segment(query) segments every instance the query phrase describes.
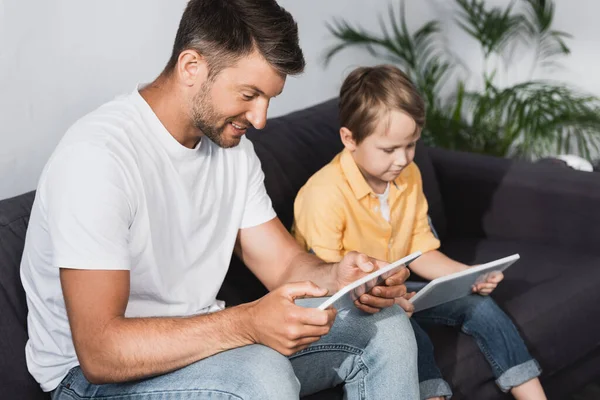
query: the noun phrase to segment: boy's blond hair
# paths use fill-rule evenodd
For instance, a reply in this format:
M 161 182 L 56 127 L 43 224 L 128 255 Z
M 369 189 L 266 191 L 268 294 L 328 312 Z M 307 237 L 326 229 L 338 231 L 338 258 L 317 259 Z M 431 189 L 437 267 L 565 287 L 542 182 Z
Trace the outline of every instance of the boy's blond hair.
M 391 65 L 380 65 L 372 67 L 360 67 L 351 72 L 343 83 L 340 92 L 340 124 L 352 132 L 354 141 L 359 144 L 374 131 L 378 120 L 383 113 L 388 113 L 393 110 L 404 112 L 414 119 L 418 130 L 423 128 L 425 121 L 425 105 L 423 100 L 414 85 L 406 74 L 396 67 Z

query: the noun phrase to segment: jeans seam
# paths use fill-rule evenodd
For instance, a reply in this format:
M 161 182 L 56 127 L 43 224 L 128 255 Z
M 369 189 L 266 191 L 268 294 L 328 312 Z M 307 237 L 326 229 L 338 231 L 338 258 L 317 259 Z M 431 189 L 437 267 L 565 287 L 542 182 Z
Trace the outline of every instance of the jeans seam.
M 346 384 L 351 383 L 358 379 L 359 389 L 359 396 L 360 400 L 366 400 L 366 391 L 365 386 L 366 388 L 365 377 L 367 373 L 368 375 L 369 370 L 368 366 L 363 362 L 362 356 L 354 354 L 357 356 L 357 363 L 359 366 L 359 370 L 363 371 L 363 374 L 358 378 L 353 379 L 345 382 Z
M 172 394 L 203 393 L 216 393 L 225 394 L 234 399 L 243 400 L 242 398 L 230 392 L 212 389 L 197 389 L 173 390 L 140 391 L 140 392 L 123 395 L 119 394 L 120 395 L 91 396 L 79 395 L 71 388 L 63 387 L 63 393 L 74 399 L 114 399 L 116 400 L 121 399 L 126 400 L 141 396 L 160 394 L 164 394 L 168 395 Z
M 362 358 L 363 350 L 346 344 L 327 344 L 323 345 L 317 345 L 309 347 L 298 352 L 288 358 L 291 360 L 303 355 L 308 354 L 326 351 L 342 351 L 354 355 L 357 359 L 358 369 L 363 372 L 359 377 L 345 382 L 346 384 L 353 382 L 358 378 L 359 393 L 358 393 L 361 400 L 366 400 L 366 389 L 365 376 L 369 373 L 369 369 Z
M 302 355 L 307 354 L 325 351 L 329 351 L 333 350 L 338 351 L 342 351 L 356 355 L 361 356 L 362 358 L 363 351 L 355 347 L 349 345 L 329 344 L 324 345 L 318 345 L 309 347 L 300 351 L 289 357 L 290 360 L 298 357 Z
M 465 327 L 463 326 L 461 329 L 464 333 L 472 337 L 476 342 L 484 355 L 492 366 L 492 367 L 496 369 L 496 372 L 500 370 L 499 376 L 504 372 L 505 372 L 503 368 L 498 364 L 489 351 L 489 350 L 485 345 L 484 343 L 480 341 L 477 337 L 473 336 L 471 332 Z

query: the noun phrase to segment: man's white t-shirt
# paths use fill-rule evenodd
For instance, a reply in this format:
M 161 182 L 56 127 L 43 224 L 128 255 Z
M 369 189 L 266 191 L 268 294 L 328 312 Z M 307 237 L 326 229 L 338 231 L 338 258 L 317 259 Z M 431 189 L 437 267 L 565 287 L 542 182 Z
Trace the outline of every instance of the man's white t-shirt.
M 133 93 L 110 102 L 75 123 L 67 132 L 43 170 L 30 219 L 21 267 L 21 277 L 27 295 L 29 340 L 25 350 L 29 370 L 45 392 L 55 389 L 70 369 L 79 364 L 74 349 L 59 278 L 59 268 L 130 271 L 130 294 L 125 317 L 186 316 L 221 310 L 225 306 L 216 297 L 228 269 L 238 230 L 262 224 L 276 217 L 265 189 L 261 165 L 250 141 L 244 137 L 236 148 L 223 149 L 204 137 L 194 150 L 184 147 L 172 137 L 136 89 Z

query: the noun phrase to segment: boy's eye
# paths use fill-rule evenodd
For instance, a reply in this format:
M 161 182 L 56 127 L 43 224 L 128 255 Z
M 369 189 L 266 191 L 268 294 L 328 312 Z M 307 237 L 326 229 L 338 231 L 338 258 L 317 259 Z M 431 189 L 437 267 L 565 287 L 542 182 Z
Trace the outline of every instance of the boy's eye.
M 390 154 L 394 152 L 394 149 L 383 149 L 384 152 L 388 154 Z
M 416 142 L 412 142 L 414 143 L 411 143 L 407 146 L 410 148 L 412 148 L 416 146 Z

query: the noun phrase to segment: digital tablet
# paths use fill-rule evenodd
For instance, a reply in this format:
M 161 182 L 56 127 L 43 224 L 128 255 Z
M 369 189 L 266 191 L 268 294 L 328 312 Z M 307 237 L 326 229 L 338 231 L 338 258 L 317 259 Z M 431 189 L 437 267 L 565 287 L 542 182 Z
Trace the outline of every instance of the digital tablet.
M 411 262 L 423 254 L 420 252 L 415 252 L 397 261 L 375 271 L 357 280 L 346 286 L 330 297 L 325 299 L 317 308 L 323 310 L 335 304 L 337 307 L 341 304 L 346 306 L 352 303 L 362 295 L 368 292 L 375 286 L 382 284 L 388 278 L 407 266 Z
M 418 291 L 410 300 L 415 308 L 415 312 L 423 310 L 451 301 L 461 298 L 473 293 L 472 290 L 473 285 L 485 280 L 489 274 L 497 271 L 501 272 L 505 270 L 520 258 L 519 253 L 514 255 L 474 267 L 468 269 L 460 272 L 438 278 L 431 281 Z

